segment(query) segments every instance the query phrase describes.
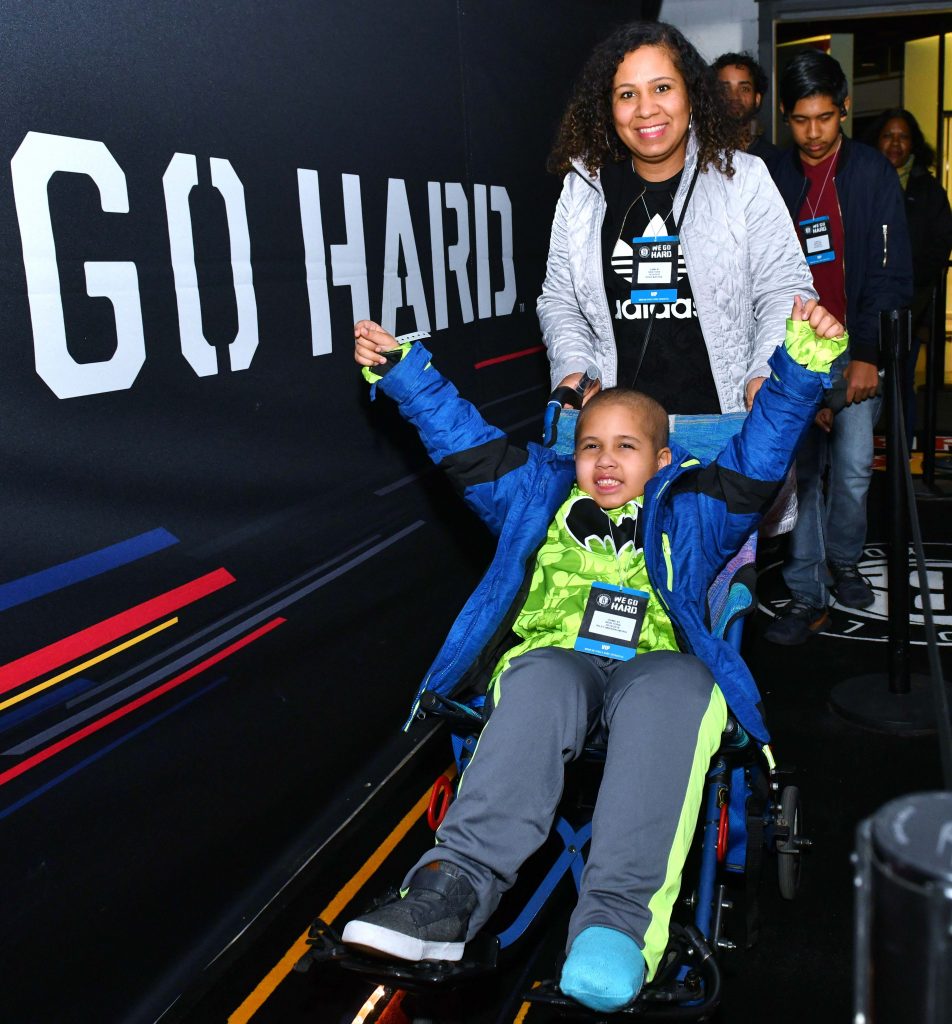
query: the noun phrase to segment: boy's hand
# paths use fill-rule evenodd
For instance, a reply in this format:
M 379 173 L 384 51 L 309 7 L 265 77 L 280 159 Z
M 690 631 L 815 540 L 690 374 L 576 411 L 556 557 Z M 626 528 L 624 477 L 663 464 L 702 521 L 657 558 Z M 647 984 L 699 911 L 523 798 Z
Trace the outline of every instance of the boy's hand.
M 355 347 L 354 359 L 360 365 L 366 367 L 373 367 L 388 362 L 382 353 L 392 350 L 399 347 L 394 337 L 377 324 L 368 320 L 362 320 L 354 325 Z
M 845 327 L 827 310 L 815 301 L 811 299 L 804 304 L 799 295 L 794 298 L 791 320 L 796 321 L 809 321 L 811 327 L 818 338 L 838 338 L 845 334 Z

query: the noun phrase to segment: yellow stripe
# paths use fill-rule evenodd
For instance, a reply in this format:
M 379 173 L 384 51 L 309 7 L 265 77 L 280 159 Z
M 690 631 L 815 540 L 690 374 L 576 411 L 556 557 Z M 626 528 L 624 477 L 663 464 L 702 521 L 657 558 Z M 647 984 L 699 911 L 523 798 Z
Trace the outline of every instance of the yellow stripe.
M 429 787 L 413 807 L 404 817 L 384 841 L 322 911 L 318 916 L 327 924 L 331 923 L 375 872 L 412 827 L 425 814 L 433 787 Z M 290 972 L 295 964 L 309 949 L 306 939 L 309 934 L 305 931 L 235 1011 L 228 1017 L 228 1024 L 245 1024 L 261 1007 Z M 451 779 L 456 776 L 456 768 L 454 764 L 443 773 Z
M 646 980 L 651 982 L 667 943 L 671 912 L 679 891 L 682 871 L 694 836 L 705 788 L 705 779 L 711 759 L 718 748 L 727 717 L 727 705 L 720 689 L 715 683 L 708 707 L 700 723 L 689 779 L 679 820 L 668 858 L 665 878 L 660 889 L 649 900 L 648 908 L 651 918 L 645 933 L 643 953 L 646 961 Z
M 84 662 L 46 681 L 20 693 L 0 703 L 0 711 L 49 688 L 58 683 L 137 644 L 178 622 L 179 618 L 175 617 L 141 634 L 126 641 L 119 645 Z
M 527 1001 L 523 1002 L 517 1015 L 513 1020 L 513 1024 L 522 1024 L 531 1007 L 531 1003 Z M 541 981 L 533 981 L 531 988 L 536 989 L 541 985 Z

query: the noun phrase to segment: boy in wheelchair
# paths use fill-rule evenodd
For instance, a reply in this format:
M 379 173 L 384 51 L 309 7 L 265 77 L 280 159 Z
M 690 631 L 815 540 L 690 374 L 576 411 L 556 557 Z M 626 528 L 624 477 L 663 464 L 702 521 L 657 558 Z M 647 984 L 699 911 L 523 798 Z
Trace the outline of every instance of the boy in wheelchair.
M 562 792 L 564 765 L 579 756 L 592 734 L 607 735 L 607 757 L 593 817 L 590 851 L 569 929 L 560 987 L 565 994 L 602 1013 L 626 1007 L 652 977 L 666 946 L 670 916 L 699 811 L 706 770 L 720 742 L 729 709 L 752 737 L 768 741 L 755 683 L 739 655 L 707 628 L 706 594 L 713 577 L 749 536 L 784 480 L 801 437 L 813 421 L 833 359 L 847 346 L 842 326 L 822 307 L 796 299 L 786 336 L 740 434 L 708 466 L 668 442 L 668 416 L 652 398 L 620 387 L 602 391 L 586 402 L 577 422 L 574 459 L 542 447 L 515 448 L 437 373 L 424 346 L 403 344 L 367 320 L 355 325 L 355 358 L 367 379 L 397 401 L 402 415 L 418 429 L 432 459 L 446 470 L 500 540 L 491 566 L 460 614 L 420 690 L 471 695 L 487 675 L 486 724 L 457 795 L 437 833 L 437 845 L 421 858 L 405 879 L 403 897 L 346 924 L 341 940 L 352 947 L 406 960 L 460 960 L 465 944 L 483 927 L 524 862 L 546 839 Z

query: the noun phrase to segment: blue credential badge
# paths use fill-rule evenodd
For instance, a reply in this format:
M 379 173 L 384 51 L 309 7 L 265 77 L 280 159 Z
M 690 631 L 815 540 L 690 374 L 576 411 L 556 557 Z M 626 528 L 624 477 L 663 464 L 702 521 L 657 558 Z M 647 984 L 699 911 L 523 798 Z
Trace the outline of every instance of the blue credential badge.
M 678 298 L 677 279 L 678 235 L 637 237 L 633 239 L 633 263 L 631 303 L 640 305 L 675 302 Z
M 812 265 L 834 261 L 836 257 L 832 245 L 829 215 L 798 222 L 800 229 L 804 254 L 808 265 Z
M 635 657 L 646 610 L 650 595 L 646 592 L 595 581 L 592 585 L 574 648 L 582 652 L 623 661 L 630 660 Z

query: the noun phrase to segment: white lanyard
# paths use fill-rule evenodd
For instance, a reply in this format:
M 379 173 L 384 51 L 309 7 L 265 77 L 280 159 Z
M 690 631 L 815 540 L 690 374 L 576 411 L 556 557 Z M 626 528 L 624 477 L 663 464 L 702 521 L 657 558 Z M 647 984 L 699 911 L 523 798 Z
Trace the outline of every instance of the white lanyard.
M 840 138 L 837 144 L 836 149 L 830 159 L 830 163 L 822 186 L 816 198 L 816 205 L 810 202 L 809 191 L 805 198 L 813 218 L 816 218 L 818 209 L 832 172 L 837 163 L 837 157 L 842 141 L 842 134 Z

